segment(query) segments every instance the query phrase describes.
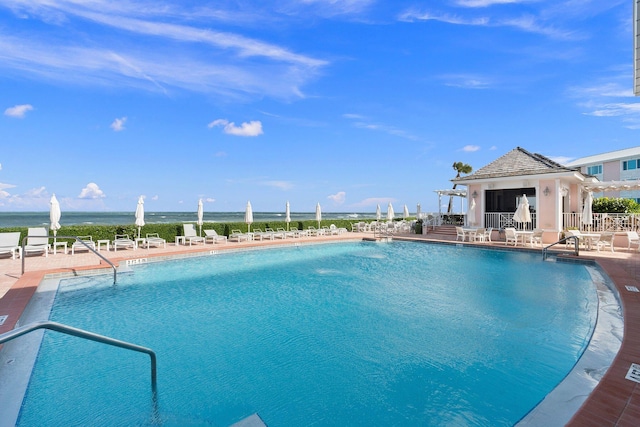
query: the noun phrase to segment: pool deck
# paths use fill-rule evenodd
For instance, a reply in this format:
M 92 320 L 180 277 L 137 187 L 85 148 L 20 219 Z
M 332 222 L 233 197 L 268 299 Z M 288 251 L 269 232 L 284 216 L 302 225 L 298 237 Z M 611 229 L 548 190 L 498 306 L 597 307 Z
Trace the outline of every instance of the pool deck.
M 581 251 L 579 258 L 593 260 L 602 268 L 614 283 L 619 293 L 624 315 L 624 335 L 621 347 L 610 368 L 567 426 L 640 426 L 640 383 L 625 378 L 633 362 L 640 365 L 640 293 L 629 291 L 626 286 L 640 287 L 640 253 L 634 247 L 631 251 L 616 247 L 616 252 Z M 27 256 L 25 260 L 25 274 L 21 275 L 22 259 L 0 258 L 0 321 L 7 316 L 0 328 L 0 335 L 13 329 L 39 284 L 46 275 L 65 274 L 81 274 L 83 270 L 108 269 L 112 268 L 94 254 L 84 251 L 74 255 L 59 252 L 48 256 Z M 234 242 L 187 246 L 168 243 L 166 248 L 136 249 L 122 249 L 116 252 L 103 250 L 99 252 L 116 265 L 131 260 L 155 257 L 170 257 L 196 255 L 216 251 L 257 247 L 312 243 L 334 241 L 372 239 L 372 233 L 355 233 L 350 232 L 339 235 L 270 240 L 251 242 Z M 456 236 L 430 234 L 426 235 L 398 234 L 393 239 L 402 240 L 434 241 L 452 244 Z M 506 248 L 503 241 L 489 243 L 457 243 L 461 244 L 499 248 Z M 516 250 L 541 250 L 539 249 L 519 246 Z M 567 258 L 573 257 L 569 252 L 562 251 Z

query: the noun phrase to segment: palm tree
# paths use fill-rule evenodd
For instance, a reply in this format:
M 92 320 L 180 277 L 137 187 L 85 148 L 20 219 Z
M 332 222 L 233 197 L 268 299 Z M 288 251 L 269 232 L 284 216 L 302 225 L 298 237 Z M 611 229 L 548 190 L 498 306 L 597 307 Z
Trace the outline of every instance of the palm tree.
M 454 162 L 452 166 L 455 171 L 457 172 L 456 179 L 460 177 L 462 173 L 463 174 L 469 174 L 473 170 L 471 166 L 462 162 Z M 453 203 L 453 196 L 450 196 L 447 213 L 450 214 L 452 213 Z M 457 184 L 454 184 L 452 189 L 456 190 Z

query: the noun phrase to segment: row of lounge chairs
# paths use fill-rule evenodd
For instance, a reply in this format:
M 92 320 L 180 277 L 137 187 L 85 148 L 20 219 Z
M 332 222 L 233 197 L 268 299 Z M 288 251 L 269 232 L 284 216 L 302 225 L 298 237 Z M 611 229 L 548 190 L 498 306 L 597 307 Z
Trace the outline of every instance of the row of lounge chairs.
M 130 248 L 136 250 L 139 244 L 143 245 L 147 248 L 154 247 L 166 247 L 166 240 L 162 238 L 156 233 L 148 233 L 145 238 L 130 238 L 128 234 L 117 234 L 112 241 L 104 240 L 94 241 L 92 235 L 78 236 L 78 240 L 71 244 L 71 255 L 79 251 L 100 250 L 100 244 L 107 244 L 107 248 L 112 247 L 114 251 Z M 329 228 L 325 226 L 318 229 L 312 226 L 305 230 L 278 228 L 274 230 L 267 228 L 263 231 L 258 228 L 254 229 L 249 233 L 243 233 L 239 230 L 232 230 L 228 240 L 242 241 L 298 238 L 308 236 L 337 235 L 348 231 L 344 228 L 339 228 L 332 224 Z M 24 250 L 25 254 L 30 253 L 42 253 L 47 257 L 52 246 L 49 242 L 52 237 L 45 227 L 28 228 L 28 237 Z M 190 246 L 194 244 L 219 243 L 227 243 L 227 236 L 220 235 L 214 230 L 204 230 L 204 237 L 198 235 L 193 224 L 183 224 L 184 236 L 176 237 L 176 245 L 181 241 L 185 244 L 188 242 Z M 22 256 L 22 249 L 20 239 L 20 232 L 0 233 L 0 254 L 11 254 L 13 259 Z M 66 254 L 67 248 L 66 243 L 64 243 Z
M 251 232 L 244 233 L 239 230 L 233 229 L 230 234 L 229 239 L 237 242 L 257 240 L 261 241 L 266 239 L 270 240 L 292 238 L 298 238 L 310 236 L 324 236 L 337 235 L 348 232 L 346 228 L 338 228 L 333 224 L 330 226 L 324 226 L 320 228 L 310 226 L 305 230 L 299 230 L 295 227 L 288 230 L 281 228 L 274 230 L 270 228 L 266 228 L 264 232 L 259 228 L 254 228 Z

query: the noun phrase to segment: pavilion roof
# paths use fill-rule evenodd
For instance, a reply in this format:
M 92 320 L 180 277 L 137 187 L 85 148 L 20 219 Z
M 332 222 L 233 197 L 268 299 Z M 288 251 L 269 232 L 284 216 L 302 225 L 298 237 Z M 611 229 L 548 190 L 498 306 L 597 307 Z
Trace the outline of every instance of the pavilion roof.
M 542 155 L 535 153 L 531 153 L 520 147 L 518 147 L 471 174 L 466 176 L 451 180 L 458 183 L 483 179 L 521 176 L 557 173 L 575 172 L 577 168 L 569 168 L 558 163 Z

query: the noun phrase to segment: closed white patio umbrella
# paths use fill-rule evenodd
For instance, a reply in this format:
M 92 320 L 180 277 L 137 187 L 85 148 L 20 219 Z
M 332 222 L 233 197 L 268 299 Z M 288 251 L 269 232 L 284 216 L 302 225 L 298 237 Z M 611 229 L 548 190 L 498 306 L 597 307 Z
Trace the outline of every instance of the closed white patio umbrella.
M 141 228 L 141 227 L 145 225 L 144 216 L 144 201 L 143 196 L 140 196 L 138 200 L 137 209 L 136 207 L 135 216 L 135 225 L 138 226 L 138 238 L 140 238 Z
M 320 225 L 322 217 L 322 213 L 320 203 L 318 202 L 316 206 L 315 216 L 316 220 L 318 223 L 318 230 L 320 227 Z
M 393 221 L 395 216 L 394 210 L 391 202 L 389 202 L 387 212 L 387 220 L 389 221 Z
M 250 201 L 248 201 L 247 204 L 245 214 L 245 222 L 248 226 L 248 232 L 250 232 L 250 226 L 253 222 L 253 216 L 252 207 Z
M 376 220 L 379 221 L 380 221 L 381 217 L 381 209 L 379 204 L 378 203 L 376 210 Z
M 50 230 L 53 231 L 54 237 L 54 246 L 55 248 L 57 230 L 61 227 L 59 223 L 61 216 L 61 211 L 59 203 L 57 199 L 53 193 L 50 203 Z
M 592 210 L 593 204 L 593 194 L 589 191 L 586 196 L 581 220 L 582 224 L 591 226 L 593 223 L 593 214 Z
M 531 223 L 532 221 L 529 209 L 529 203 L 527 197 L 523 194 L 517 209 L 513 217 L 513 221 L 520 223 Z
M 469 205 L 468 211 L 467 214 L 467 221 L 469 225 L 473 225 L 477 222 L 475 220 L 475 216 L 476 204 L 475 199 L 472 199 Z
M 290 206 L 289 201 L 286 202 L 285 215 L 285 221 L 287 224 L 287 231 L 289 231 L 289 226 L 291 221 L 290 214 Z
M 409 216 L 409 211 L 407 205 L 405 204 L 403 208 L 403 219 L 406 220 Z
M 421 211 L 421 205 L 419 202 L 417 205 L 416 213 L 416 217 L 417 219 L 421 219 L 422 214 Z
M 199 227 L 199 236 L 203 235 L 202 234 L 203 216 L 203 204 L 202 199 L 199 199 L 197 211 L 197 224 Z

